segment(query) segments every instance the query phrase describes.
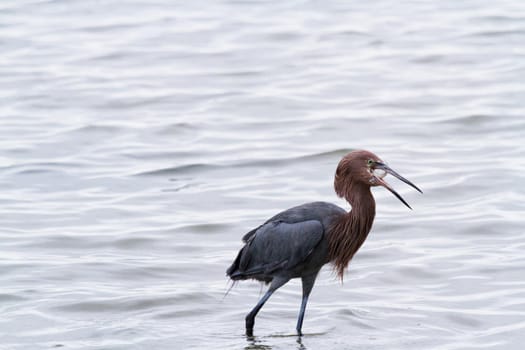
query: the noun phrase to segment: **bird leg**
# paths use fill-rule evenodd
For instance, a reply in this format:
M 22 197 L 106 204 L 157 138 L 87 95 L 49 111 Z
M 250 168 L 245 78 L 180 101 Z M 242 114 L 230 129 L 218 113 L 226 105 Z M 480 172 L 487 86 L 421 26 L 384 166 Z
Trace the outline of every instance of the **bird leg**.
M 255 317 L 267 300 L 268 300 L 275 290 L 271 289 L 269 289 L 257 304 L 250 312 L 246 317 L 245 319 L 246 323 L 246 335 L 250 337 L 253 336 L 253 330 L 255 319 Z
M 302 337 L 302 326 L 304 318 L 305 311 L 309 295 L 313 287 L 317 274 L 316 272 L 315 274 L 302 277 L 303 296 L 299 315 L 296 328 L 298 335 Z
M 289 278 L 278 277 L 274 278 L 268 290 L 253 309 L 248 314 L 245 319 L 246 323 L 246 335 L 249 337 L 253 336 L 253 329 L 256 315 L 260 310 L 265 303 L 276 290 L 289 281 Z
M 299 336 L 302 336 L 302 330 L 301 332 L 304 317 L 306 305 L 308 300 L 308 295 L 303 295 L 302 300 L 300 311 L 297 323 L 296 329 Z

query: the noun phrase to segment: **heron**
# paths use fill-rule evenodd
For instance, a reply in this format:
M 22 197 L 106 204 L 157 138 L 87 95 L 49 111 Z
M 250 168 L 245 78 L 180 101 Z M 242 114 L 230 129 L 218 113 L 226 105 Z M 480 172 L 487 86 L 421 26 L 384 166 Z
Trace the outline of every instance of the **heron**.
M 246 336 L 252 336 L 256 315 L 275 291 L 294 278 L 301 278 L 302 286 L 302 299 L 296 326 L 297 335 L 302 336 L 302 328 L 307 302 L 319 271 L 326 263 L 331 263 L 338 277 L 342 280 L 346 268 L 369 234 L 375 217 L 375 201 L 370 188 L 378 185 L 384 187 L 399 199 L 403 204 L 412 209 L 409 205 L 384 179 L 386 175 L 390 174 L 422 193 L 418 187 L 395 171 L 372 152 L 364 150 L 355 150 L 345 155 L 340 161 L 335 172 L 334 187 L 336 194 L 347 201 L 352 206 L 349 212 L 334 204 L 320 201 L 303 204 L 283 211 L 272 217 L 261 225 L 245 234 L 242 239 L 244 243 L 231 266 L 225 271 L 232 281 L 252 279 L 264 282 L 270 286 L 267 291 L 245 318 Z

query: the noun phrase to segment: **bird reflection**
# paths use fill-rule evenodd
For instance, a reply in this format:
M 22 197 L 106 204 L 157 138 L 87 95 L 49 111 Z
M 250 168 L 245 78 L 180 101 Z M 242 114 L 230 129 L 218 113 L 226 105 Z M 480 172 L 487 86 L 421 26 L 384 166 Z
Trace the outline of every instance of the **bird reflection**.
M 252 335 L 253 336 L 246 336 L 246 339 L 249 344 L 243 348 L 246 350 L 268 350 L 273 349 L 271 345 L 264 344 L 262 343 L 263 341 Z M 297 350 L 307 350 L 306 346 L 303 344 L 302 340 L 302 336 L 297 336 L 296 342 L 297 344 Z

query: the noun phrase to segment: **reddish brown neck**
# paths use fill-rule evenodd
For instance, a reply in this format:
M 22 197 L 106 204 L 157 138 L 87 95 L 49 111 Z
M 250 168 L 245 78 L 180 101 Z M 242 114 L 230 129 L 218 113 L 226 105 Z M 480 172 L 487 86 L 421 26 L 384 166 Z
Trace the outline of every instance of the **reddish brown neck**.
M 344 270 L 355 254 L 364 242 L 371 229 L 375 215 L 375 202 L 370 190 L 369 186 L 357 184 L 359 185 L 350 186 L 344 194 L 345 199 L 352 205 L 352 210 L 339 218 L 329 231 L 328 237 L 329 251 L 329 259 L 335 266 L 338 276 L 343 279 Z

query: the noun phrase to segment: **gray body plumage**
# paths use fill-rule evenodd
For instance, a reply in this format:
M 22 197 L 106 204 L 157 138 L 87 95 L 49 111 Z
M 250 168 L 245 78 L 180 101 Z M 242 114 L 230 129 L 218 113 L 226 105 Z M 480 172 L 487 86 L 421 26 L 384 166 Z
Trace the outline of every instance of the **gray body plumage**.
M 255 316 L 262 306 L 274 291 L 293 278 L 302 278 L 303 288 L 303 300 L 296 330 L 300 333 L 307 300 L 319 271 L 328 261 L 328 237 L 330 228 L 338 218 L 346 214 L 345 210 L 333 204 L 325 202 L 312 202 L 288 209 L 276 215 L 257 228 L 247 233 L 243 238 L 245 245 L 239 252 L 234 262 L 227 270 L 227 275 L 233 280 L 257 279 L 271 284 L 269 290 L 252 311 L 246 318 L 246 327 L 249 334 L 252 330 Z
M 228 276 L 234 280 L 245 279 L 254 279 L 266 282 L 271 282 L 277 276 L 288 279 L 300 277 L 318 272 L 321 267 L 328 262 L 327 235 L 329 229 L 335 220 L 346 213 L 345 210 L 333 204 L 325 202 L 312 202 L 288 209 L 276 215 L 257 228 L 247 233 L 243 238 L 245 245 L 240 251 L 234 262 L 227 271 Z

